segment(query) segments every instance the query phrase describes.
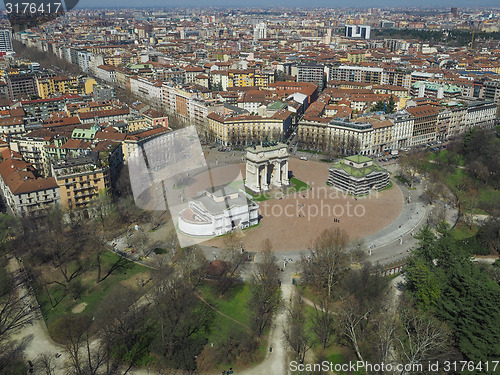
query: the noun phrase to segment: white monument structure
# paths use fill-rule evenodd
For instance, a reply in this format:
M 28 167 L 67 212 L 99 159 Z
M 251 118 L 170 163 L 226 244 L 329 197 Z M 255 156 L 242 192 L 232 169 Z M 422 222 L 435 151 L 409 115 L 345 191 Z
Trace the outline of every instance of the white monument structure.
M 246 176 L 245 187 L 256 194 L 270 189 L 274 187 L 280 187 L 289 185 L 288 172 L 288 164 L 289 156 L 286 144 L 274 142 L 265 142 L 261 145 L 250 146 L 246 150 Z
M 179 212 L 178 221 L 178 226 L 181 232 L 193 236 L 215 236 L 224 234 L 238 228 L 243 229 L 258 224 L 258 204 L 247 198 L 247 194 L 241 190 L 228 186 L 222 186 L 208 189 L 200 193 L 197 197 L 190 199 L 186 208 Z

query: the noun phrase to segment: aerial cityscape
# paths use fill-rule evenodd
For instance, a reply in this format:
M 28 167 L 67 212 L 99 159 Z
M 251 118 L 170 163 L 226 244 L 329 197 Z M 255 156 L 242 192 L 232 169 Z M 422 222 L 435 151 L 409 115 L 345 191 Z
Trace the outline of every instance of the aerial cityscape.
M 334 1 L 251 3 L 187 0 L 182 3 L 78 0 L 4 1 L 0 23 L 0 375 L 146 375 L 450 374 L 500 374 L 500 5 L 495 1 L 363 1 L 353 4 Z

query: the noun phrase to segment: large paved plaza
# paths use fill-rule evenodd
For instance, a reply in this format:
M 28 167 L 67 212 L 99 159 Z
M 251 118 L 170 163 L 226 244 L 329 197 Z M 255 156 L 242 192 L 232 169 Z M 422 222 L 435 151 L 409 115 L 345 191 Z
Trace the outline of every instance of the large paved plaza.
M 259 202 L 261 219 L 259 226 L 242 231 L 240 235 L 247 251 L 259 251 L 263 240 L 270 239 L 274 251 L 295 251 L 307 249 L 311 244 L 315 237 L 325 229 L 337 227 L 345 230 L 349 235 L 351 240 L 366 237 L 386 227 L 397 218 L 402 209 L 402 192 L 396 184 L 391 189 L 369 196 L 355 198 L 325 185 L 328 174 L 329 163 L 310 161 L 303 161 L 291 157 L 289 164 L 289 168 L 294 177 L 308 184 L 313 188 L 301 193 L 292 194 L 281 199 L 277 198 Z M 208 181 L 213 185 L 221 185 L 230 183 L 236 179 L 241 171 L 241 177 L 245 178 L 245 164 L 229 164 L 212 168 L 210 175 L 205 172 L 194 177 L 186 188 L 188 195 L 204 189 Z M 224 238 L 215 238 L 204 244 L 213 246 L 223 246 Z

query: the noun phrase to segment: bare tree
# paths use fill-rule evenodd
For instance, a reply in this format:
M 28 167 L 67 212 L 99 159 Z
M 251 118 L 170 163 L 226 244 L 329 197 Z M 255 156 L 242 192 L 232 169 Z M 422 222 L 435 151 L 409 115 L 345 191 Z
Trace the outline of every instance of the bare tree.
M 312 284 L 317 291 L 326 293 L 331 299 L 334 287 L 341 279 L 347 269 L 348 258 L 345 251 L 348 240 L 348 236 L 345 231 L 335 227 L 335 229 L 326 230 L 319 235 L 314 242 L 309 256 L 302 256 L 302 265 L 304 278 L 304 282 Z
M 402 332 L 397 338 L 399 359 L 401 363 L 412 365 L 446 357 L 450 352 L 451 337 L 444 324 L 429 315 L 425 315 L 415 310 L 413 307 L 403 304 L 400 314 L 400 318 L 402 326 Z
M 221 295 L 223 295 L 232 287 L 241 280 L 241 272 L 245 266 L 246 262 L 246 256 L 243 244 L 234 232 L 227 235 L 225 239 L 225 247 L 221 259 L 224 263 L 224 270 L 218 281 L 219 290 Z
M 380 363 L 390 363 L 395 360 L 394 343 L 396 335 L 397 323 L 397 317 L 395 312 L 390 309 L 385 309 L 373 317 L 374 333 L 374 338 L 376 345 L 376 355 Z
M 77 375 L 98 375 L 111 374 L 111 371 L 106 371 L 107 356 L 107 352 L 102 344 L 99 340 L 95 340 L 95 328 L 92 324 L 92 320 L 89 316 L 83 315 L 76 315 L 74 316 L 66 316 L 53 323 L 49 329 L 52 337 L 57 337 L 64 345 L 69 357 L 67 367 L 69 373 Z
M 414 182 L 419 170 L 421 160 L 421 155 L 416 151 L 412 150 L 405 154 L 400 155 L 399 160 L 400 171 L 400 175 L 408 180 L 410 187 L 413 187 Z
M 114 292 L 110 294 L 108 303 L 102 306 L 99 310 L 96 321 L 98 336 L 104 348 L 108 354 L 106 358 L 106 369 L 110 371 L 117 366 L 117 361 L 125 366 L 125 374 L 134 366 L 144 362 L 145 358 L 149 357 L 149 349 L 152 338 L 151 332 L 154 328 L 154 321 L 148 318 L 148 307 L 145 299 L 140 299 L 139 294 L 125 289 L 116 288 Z
M 159 328 L 158 335 L 152 345 L 153 351 L 158 354 L 161 362 L 168 366 L 192 370 L 195 363 L 195 357 L 201 350 L 203 345 L 197 334 L 207 330 L 212 319 L 213 311 L 199 299 L 189 282 L 178 274 L 176 270 L 169 266 L 162 265 L 155 273 L 153 280 L 154 286 L 152 290 L 148 295 L 152 309 L 151 318 L 155 320 Z
M 273 317 L 279 306 L 281 301 L 281 297 L 279 273 L 279 268 L 277 264 L 277 259 L 269 248 L 264 251 L 262 262 L 258 263 L 256 271 L 252 276 L 249 284 L 250 292 L 250 298 L 248 303 L 252 314 L 252 329 L 259 338 L 263 333 L 271 324 Z
M 284 336 L 287 343 L 293 351 L 294 358 L 303 364 L 307 352 L 313 346 L 313 341 L 306 330 L 305 323 L 304 305 L 301 296 L 298 294 L 292 298 L 287 309 L 287 314 L 286 325 L 284 331 Z
M 38 368 L 42 369 L 42 372 L 46 375 L 54 375 L 57 373 L 55 372 L 56 368 L 55 357 L 52 356 L 45 353 L 43 353 L 38 356 L 35 362 L 35 367 Z
M 331 343 L 336 327 L 336 322 L 332 307 L 332 301 L 328 296 L 324 295 L 320 295 L 319 301 L 314 303 L 314 313 L 311 321 L 313 327 L 313 331 L 316 335 L 317 338 L 323 349 L 326 349 Z
M 23 299 L 24 296 L 19 294 L 20 288 L 16 288 L 15 281 L 7 272 L 5 259 L 3 257 L 0 261 L 0 325 L 0 344 L 6 340 L 13 333 L 26 325 L 31 323 L 33 319 L 33 315 L 32 310 L 28 304 Z
M 351 296 L 343 301 L 337 312 L 339 323 L 340 332 L 347 338 L 356 354 L 359 361 L 364 361 L 361 351 L 361 342 L 364 336 L 361 325 L 368 317 L 374 308 L 370 308 L 364 311 L 361 310 L 359 303 L 353 296 Z
M 177 266 L 181 270 L 183 277 L 187 279 L 190 284 L 195 288 L 199 286 L 206 276 L 206 271 L 208 266 L 208 262 L 203 252 L 199 246 L 190 246 L 192 247 L 183 248 L 177 247 L 177 249 L 174 253 L 172 261 L 174 266 Z

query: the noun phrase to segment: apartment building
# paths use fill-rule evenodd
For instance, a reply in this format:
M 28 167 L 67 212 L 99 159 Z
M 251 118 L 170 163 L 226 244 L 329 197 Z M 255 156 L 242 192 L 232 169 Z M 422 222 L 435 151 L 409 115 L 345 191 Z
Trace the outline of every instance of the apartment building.
M 453 85 L 437 83 L 438 82 L 423 81 L 419 81 L 412 84 L 410 92 L 411 96 L 416 97 L 425 97 L 441 99 L 448 99 L 455 98 L 462 95 L 462 91 L 460 87 Z
M 493 80 L 489 81 L 485 81 L 483 84 L 483 96 L 485 100 L 489 101 L 493 101 L 496 103 L 498 103 L 500 99 L 500 81 L 498 80 Z
M 28 123 L 33 123 L 42 122 L 47 120 L 51 117 L 53 113 L 58 112 L 66 112 L 67 109 L 66 106 L 67 101 L 71 101 L 80 99 L 79 95 L 70 95 L 72 96 L 67 96 L 55 98 L 39 99 L 22 101 L 21 104 L 24 110 L 26 115 L 26 119 Z
M 120 122 L 125 120 L 129 117 L 130 111 L 128 107 L 124 107 L 120 108 L 115 108 L 103 110 L 83 112 L 78 113 L 78 117 L 83 124 L 103 123 L 107 123 Z
M 52 206 L 60 203 L 59 188 L 54 178 L 37 178 L 31 165 L 21 160 L 13 159 L 8 159 L 0 163 L 0 188 L 6 203 L 9 209 L 14 215 L 23 216 L 35 216 L 41 214 Z M 11 150 L 5 150 L 8 154 Z
M 412 137 L 412 145 L 418 145 L 436 141 L 437 129 L 437 123 L 439 111 L 438 109 L 430 105 L 425 105 L 406 109 L 409 114 L 414 117 L 414 125 Z
M 92 203 L 100 194 L 104 194 L 111 189 L 111 176 L 109 162 L 104 158 L 100 158 L 98 153 L 94 152 L 88 155 L 79 157 L 58 160 L 53 162 L 51 166 L 51 170 L 59 188 L 61 203 L 62 207 L 66 209 L 81 209 L 88 208 Z
M 96 67 L 95 72 L 96 76 L 100 79 L 111 84 L 116 82 L 116 67 L 112 65 L 100 65 Z
M 497 108 L 497 104 L 492 101 L 486 101 L 476 100 L 474 101 L 470 101 L 467 105 L 467 113 L 465 122 L 467 129 L 474 127 L 493 128 L 495 124 Z
M 162 83 L 145 77 L 139 76 L 132 76 L 130 79 L 130 90 L 132 94 L 145 101 L 152 106 L 157 107 L 161 107 L 162 99 Z
M 50 145 L 53 141 L 54 134 L 49 129 L 38 129 L 23 135 L 16 135 L 11 138 L 10 146 L 12 150 L 21 154 L 24 160 L 33 166 L 39 173 L 43 173 L 44 170 L 43 165 L 43 160 L 42 155 L 44 146 Z
M 384 115 L 384 117 L 392 121 L 394 125 L 393 130 L 393 140 L 392 144 L 390 148 L 393 150 L 398 150 L 404 148 L 410 147 L 412 144 L 412 139 L 414 123 L 414 118 L 405 110 L 401 110 L 393 114 Z
M 177 114 L 183 119 L 188 121 L 194 125 L 204 125 L 208 112 L 208 107 L 201 91 L 190 88 L 184 89 L 180 87 L 174 87 L 165 82 L 164 81 L 162 88 L 162 98 L 163 108 L 165 109 L 170 113 Z
M 292 113 L 286 109 L 277 112 L 270 117 L 265 117 L 246 114 L 230 114 L 222 115 L 216 112 L 210 113 L 207 118 L 207 137 L 221 145 L 245 145 L 262 141 L 269 140 L 269 141 L 282 139 L 290 134 L 292 121 Z
M 324 88 L 324 78 L 325 74 L 324 73 L 325 69 L 323 65 L 315 64 L 301 64 L 297 66 L 297 82 L 309 82 L 317 85 L 320 91 Z
M 0 29 L 0 52 L 5 52 L 3 53 L 9 52 L 13 52 L 12 39 L 11 31 L 6 29 L 2 29 L 1 31 Z
M 141 149 L 145 143 L 166 134 L 169 130 L 162 127 L 152 129 L 144 130 L 133 133 L 127 135 L 122 143 L 122 151 L 124 162 L 127 163 L 130 156 Z
M 344 65 L 339 66 L 333 66 L 329 68 L 329 80 L 342 81 L 360 82 L 376 84 L 399 84 L 397 83 L 390 83 L 390 79 L 385 82 L 382 82 L 382 77 L 384 70 L 383 68 L 375 67 L 354 66 Z
M 0 134 L 11 135 L 17 135 L 25 133 L 25 122 L 23 117 L 14 117 L 11 116 L 7 117 L 0 117 Z
M 35 75 L 32 73 L 19 73 L 17 74 L 7 74 L 6 79 L 8 95 L 9 99 L 30 99 L 34 96 L 37 96 L 38 94 Z
M 52 77 L 37 77 L 36 80 L 38 95 L 41 99 L 45 99 L 53 95 L 58 94 L 67 94 L 65 93 L 74 94 L 83 93 L 83 88 L 84 87 L 80 88 L 78 77 L 58 76 Z
M 255 70 L 251 69 L 228 69 L 228 87 L 250 87 L 255 86 Z

